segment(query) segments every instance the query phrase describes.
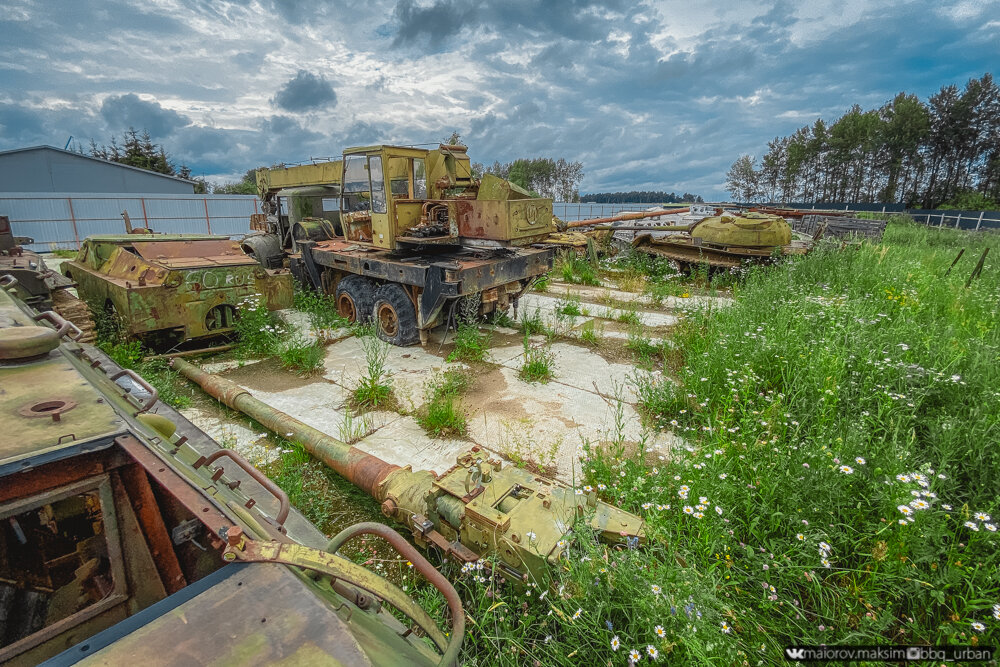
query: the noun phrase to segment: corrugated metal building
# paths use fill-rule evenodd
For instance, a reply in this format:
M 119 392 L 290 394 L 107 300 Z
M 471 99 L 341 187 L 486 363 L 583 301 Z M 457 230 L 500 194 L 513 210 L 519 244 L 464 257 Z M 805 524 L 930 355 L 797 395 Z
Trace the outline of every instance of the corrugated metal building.
M 10 218 L 15 235 L 31 237 L 36 242 L 28 248 L 41 253 L 61 248 L 74 249 L 79 247 L 79 242 L 90 235 L 126 233 L 121 212 L 127 211 L 133 227 L 147 227 L 159 233 L 209 233 L 233 236 L 248 233 L 250 215 L 260 211 L 257 197 L 250 195 L 143 195 L 127 193 L 97 194 L 65 192 L 61 193 L 14 193 L 0 192 L 0 214 Z
M 37 146 L 0 152 L 0 192 L 47 192 L 58 193 L 73 192 L 106 193 L 194 194 L 194 181 L 133 167 L 48 146 Z

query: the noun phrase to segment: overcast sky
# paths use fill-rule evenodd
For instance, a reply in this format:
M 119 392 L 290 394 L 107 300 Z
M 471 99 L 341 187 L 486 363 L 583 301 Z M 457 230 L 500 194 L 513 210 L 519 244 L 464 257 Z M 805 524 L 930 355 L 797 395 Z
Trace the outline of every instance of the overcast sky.
M 234 180 L 251 167 L 339 154 L 344 147 L 377 143 L 414 144 L 438 142 L 458 130 L 474 162 L 508 161 L 520 157 L 562 157 L 584 163 L 583 192 L 657 188 L 721 199 L 726 169 L 740 153 L 763 154 L 767 141 L 822 117 L 833 120 L 855 103 L 876 108 L 903 89 L 925 98 L 947 83 L 960 84 L 1000 67 L 1000 0 L 881 2 L 877 0 L 802 0 L 789 2 L 521 0 L 370 0 L 324 3 L 317 0 L 267 0 L 248 2 L 153 0 L 131 3 L 116 0 L 4 0 L 0 14 L 0 149 L 46 144 L 63 147 L 71 135 L 87 147 L 91 138 L 102 144 L 129 127 L 144 128 L 177 160 L 211 181 Z

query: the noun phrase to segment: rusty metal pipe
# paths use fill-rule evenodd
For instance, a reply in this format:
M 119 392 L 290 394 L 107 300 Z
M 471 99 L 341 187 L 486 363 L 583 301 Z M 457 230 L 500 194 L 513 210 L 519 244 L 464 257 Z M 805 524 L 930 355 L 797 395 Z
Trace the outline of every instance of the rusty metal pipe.
M 615 216 L 583 220 L 568 223 L 566 228 L 571 228 L 589 226 L 600 224 L 604 224 L 622 221 L 636 220 L 680 213 L 686 213 L 690 211 L 689 207 L 684 208 L 670 209 L 662 211 L 651 211 L 626 213 Z
M 177 372 L 198 385 L 207 393 L 229 407 L 251 417 L 274 432 L 298 443 L 312 455 L 370 495 L 380 501 L 380 483 L 393 472 L 400 468 L 338 440 L 254 398 L 248 391 L 225 379 L 209 373 L 180 358 L 173 358 L 170 364 Z
M 457 592 L 448 580 L 401 535 L 386 525 L 373 522 L 364 522 L 349 527 L 341 531 L 330 540 L 326 550 L 333 555 L 348 541 L 358 535 L 366 534 L 378 536 L 389 542 L 395 550 L 410 561 L 414 566 L 445 598 L 452 616 L 452 631 L 448 645 L 439 664 L 448 666 L 456 664 L 464 635 L 465 615 L 462 604 Z
M 690 231 L 692 225 L 683 225 L 661 226 L 650 227 L 628 226 L 612 226 L 599 226 L 595 227 L 596 230 L 607 231 L 675 231 L 681 232 L 686 231 Z

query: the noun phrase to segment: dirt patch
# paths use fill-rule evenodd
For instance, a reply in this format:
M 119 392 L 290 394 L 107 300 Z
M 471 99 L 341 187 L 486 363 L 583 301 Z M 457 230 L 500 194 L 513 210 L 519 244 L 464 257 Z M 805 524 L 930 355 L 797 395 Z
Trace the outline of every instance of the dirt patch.
M 463 393 L 460 400 L 472 419 L 488 404 L 492 410 L 502 413 L 504 417 L 513 421 L 527 418 L 529 416 L 522 401 L 517 399 L 504 399 L 498 400 L 498 396 L 502 394 L 508 387 L 507 381 L 501 371 L 501 367 L 488 364 L 480 364 L 469 372 L 470 382 L 468 387 Z
M 249 365 L 225 371 L 219 375 L 251 390 L 257 390 L 271 392 L 279 392 L 298 388 L 318 382 L 330 383 L 320 375 L 304 377 L 282 367 L 279 359 L 271 358 Z

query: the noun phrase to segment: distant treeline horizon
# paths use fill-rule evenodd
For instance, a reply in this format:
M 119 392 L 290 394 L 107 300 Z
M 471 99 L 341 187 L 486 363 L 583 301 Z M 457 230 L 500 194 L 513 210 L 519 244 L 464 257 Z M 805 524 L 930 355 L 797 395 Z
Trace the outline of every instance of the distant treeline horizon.
M 945 85 L 924 103 L 915 95 L 903 91 L 879 108 L 866 111 L 856 104 L 831 124 L 821 118 L 790 135 L 771 140 L 762 159 L 743 154 L 734 162 L 726 176 L 726 188 L 737 201 L 887 202 L 928 209 L 941 207 L 971 210 L 995 209 L 1000 201 L 1000 89 L 989 72 L 978 79 L 969 79 L 963 91 L 954 85 Z
M 704 203 L 703 197 L 689 193 L 677 195 L 673 192 L 653 191 L 629 191 L 627 192 L 599 193 L 591 193 L 582 195 L 579 199 L 580 203 Z

